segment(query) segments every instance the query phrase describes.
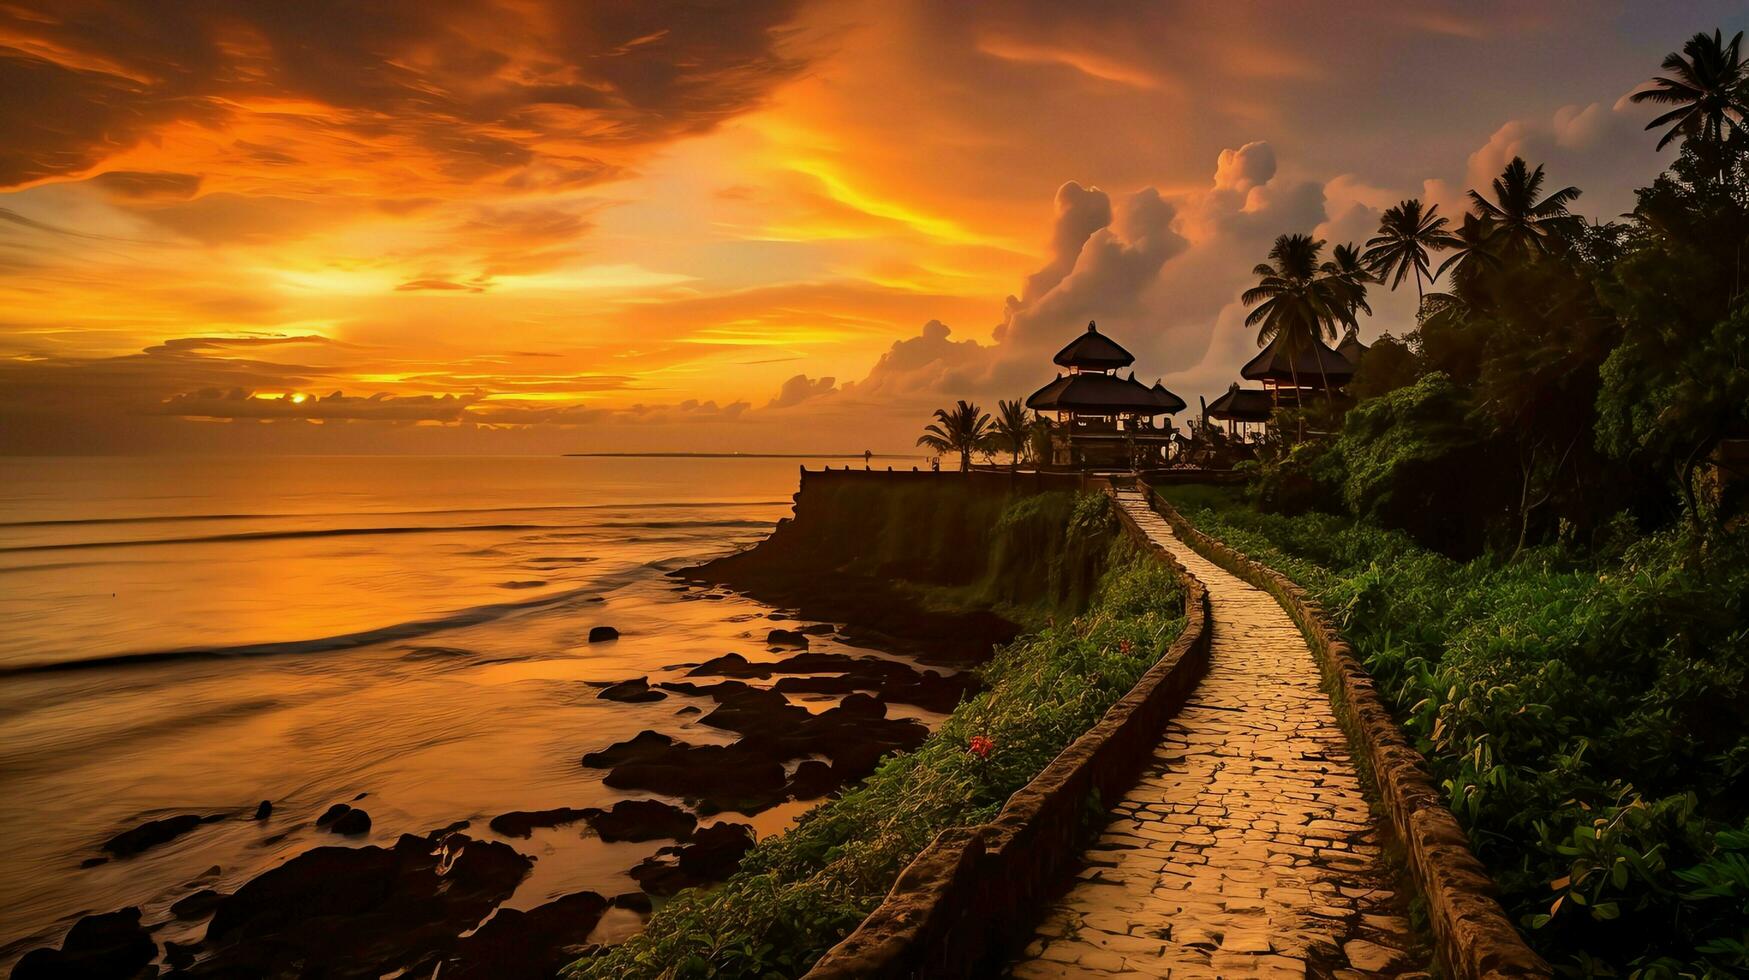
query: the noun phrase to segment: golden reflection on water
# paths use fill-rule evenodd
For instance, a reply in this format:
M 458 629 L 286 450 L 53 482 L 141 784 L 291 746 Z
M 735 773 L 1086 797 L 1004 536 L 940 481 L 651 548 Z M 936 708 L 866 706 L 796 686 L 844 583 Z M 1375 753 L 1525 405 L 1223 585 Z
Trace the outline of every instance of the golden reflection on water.
M 376 845 L 466 819 L 485 837 L 490 818 L 507 810 L 596 805 L 649 795 L 608 790 L 579 757 L 648 727 L 696 743 L 733 740 L 677 709 L 704 701 L 679 695 L 644 705 L 601 701 L 586 681 L 678 679 L 689 664 L 732 651 L 761 660 L 769 608 L 737 596 L 706 600 L 679 591 L 662 572 L 756 540 L 788 509 L 796 460 L 670 460 L 349 458 L 313 460 L 9 460 L 0 463 L 5 525 L 0 533 L 0 690 L 0 831 L 10 848 L 0 879 L 0 970 L 31 946 L 57 940 L 74 915 L 138 904 L 154 923 L 208 866 L 222 869 L 206 886 L 226 892 L 311 845 L 343 842 L 310 824 L 323 809 L 363 793 Z M 510 842 L 537 862 L 509 905 L 525 909 L 585 888 L 611 895 L 637 888 L 625 872 L 662 844 L 603 843 L 578 823 Z M 80 869 L 105 838 L 147 819 L 188 812 L 230 815 L 136 858 Z M 779 832 L 809 805 L 792 803 L 746 818 L 761 835 Z M 18 673 L 20 667 L 106 659 L 123 661 L 84 669 Z M 620 936 L 637 925 L 622 913 L 605 919 L 596 938 Z M 203 924 L 170 924 L 158 940 L 198 937 Z M 620 641 L 588 644 L 590 626 L 617 626 Z M 247 819 L 262 798 L 275 802 L 265 826 Z M 821 637 L 813 649 L 873 654 Z M 926 712 L 896 705 L 892 714 L 939 720 Z M 821 711 L 833 698 L 799 700 Z

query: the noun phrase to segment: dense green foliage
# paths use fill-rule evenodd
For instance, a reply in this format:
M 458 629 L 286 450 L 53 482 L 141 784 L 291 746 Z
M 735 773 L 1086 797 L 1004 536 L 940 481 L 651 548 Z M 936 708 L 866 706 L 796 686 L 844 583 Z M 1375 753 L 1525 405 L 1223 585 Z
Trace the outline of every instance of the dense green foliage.
M 913 482 L 852 480 L 809 485 L 791 531 L 800 537 L 811 559 L 841 571 L 899 582 L 927 602 L 954 608 L 995 608 L 1019 623 L 1041 622 L 1049 614 L 1070 615 L 1086 606 L 1100 573 L 1106 540 L 1076 522 L 1087 519 L 1073 491 L 1006 494 L 985 480 L 961 482 L 944 479 Z
M 876 907 L 900 871 L 939 831 L 983 822 L 1138 681 L 1183 629 L 1183 594 L 1169 569 L 1117 534 L 1105 497 L 1086 494 L 1075 499 L 1066 523 L 1072 540 L 1104 548 L 1107 560 L 1092 601 L 1083 614 L 1048 626 L 1005 647 L 982 670 L 986 689 L 957 709 L 917 751 L 891 758 L 863 784 L 812 810 L 789 832 L 760 842 L 744 859 L 741 870 L 720 887 L 686 891 L 657 910 L 644 933 L 572 968 L 577 978 L 798 976 Z M 1008 527 L 1030 527 L 1039 511 L 1056 506 L 1039 498 L 1020 498 L 1009 507 Z M 968 749 L 972 739 L 981 735 L 995 746 L 984 758 Z
M 1700 550 L 1688 529 L 1640 538 L 1628 532 L 1582 563 L 1552 547 L 1529 553 L 1516 563 L 1460 562 L 1420 547 L 1407 536 L 1329 514 L 1272 515 L 1237 506 L 1212 491 L 1168 490 L 1195 525 L 1301 582 L 1331 610 L 1428 762 L 1450 805 L 1502 887 L 1506 904 L 1535 946 L 1556 965 L 1578 975 L 1725 976 L 1749 969 L 1749 658 L 1749 540 L 1731 533 Z

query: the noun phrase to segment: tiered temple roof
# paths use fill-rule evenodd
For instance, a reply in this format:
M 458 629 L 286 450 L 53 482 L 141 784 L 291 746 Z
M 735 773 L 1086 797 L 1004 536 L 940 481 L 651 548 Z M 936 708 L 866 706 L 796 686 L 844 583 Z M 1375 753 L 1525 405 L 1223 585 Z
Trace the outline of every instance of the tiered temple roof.
M 1279 384 L 1318 387 L 1326 381 L 1333 386 L 1345 384 L 1352 379 L 1355 368 L 1349 360 L 1318 339 L 1311 348 L 1301 348 L 1290 352 L 1286 335 L 1281 335 L 1240 370 L 1241 378 Z
M 1095 322 L 1090 321 L 1086 332 L 1077 337 L 1057 353 L 1053 359 L 1056 364 L 1079 371 L 1108 372 L 1131 366 L 1135 358 L 1119 344 L 1098 332 Z
M 1273 416 L 1274 402 L 1269 392 L 1256 389 L 1244 389 L 1234 382 L 1226 393 L 1207 405 L 1206 410 L 1209 417 L 1222 420 L 1252 423 L 1265 423 Z
M 1104 373 L 1079 373 L 1060 376 L 1027 398 L 1026 407 L 1040 411 L 1059 411 L 1091 415 L 1120 415 L 1131 414 L 1152 416 L 1177 412 L 1186 407 L 1186 402 L 1157 383 L 1151 388 L 1136 380 L 1132 373 L 1127 379 Z

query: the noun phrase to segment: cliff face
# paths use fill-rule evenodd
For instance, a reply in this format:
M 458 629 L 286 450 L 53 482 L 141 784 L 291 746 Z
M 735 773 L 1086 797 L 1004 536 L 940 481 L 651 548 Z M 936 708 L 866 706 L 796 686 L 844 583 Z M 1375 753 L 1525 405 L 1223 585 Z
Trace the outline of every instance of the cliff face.
M 1077 613 L 1085 606 L 1100 575 L 1111 531 L 1104 498 L 1064 489 L 1038 490 L 1025 479 L 1011 481 L 1003 474 L 917 474 L 850 471 L 807 474 L 796 496 L 795 517 L 781 522 L 768 539 L 752 549 L 686 571 L 685 577 L 727 584 L 774 604 L 798 607 L 803 616 L 846 623 L 851 630 L 930 659 L 965 662 L 986 659 L 992 644 L 1012 640 L 1022 625 Z

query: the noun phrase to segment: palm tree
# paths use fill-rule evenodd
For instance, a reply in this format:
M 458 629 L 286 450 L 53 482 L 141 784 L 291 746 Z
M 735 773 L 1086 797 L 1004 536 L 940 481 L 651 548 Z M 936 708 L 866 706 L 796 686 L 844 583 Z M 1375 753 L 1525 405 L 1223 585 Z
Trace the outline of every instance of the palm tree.
M 1523 159 L 1515 156 L 1499 176 L 1491 182 L 1492 202 L 1472 188 L 1468 193 L 1475 216 L 1494 224 L 1501 252 L 1532 250 L 1546 255 L 1562 239 L 1582 229 L 1583 220 L 1569 213 L 1568 206 L 1580 196 L 1580 190 L 1570 186 L 1543 197 L 1544 167 L 1540 165 L 1532 172 Z
M 1349 276 L 1366 276 L 1352 247 L 1339 248 L 1338 262 L 1318 262 L 1324 243 L 1304 234 L 1279 235 L 1268 256 L 1275 262 L 1258 264 L 1253 271 L 1260 283 L 1242 293 L 1242 301 L 1248 306 L 1254 306 L 1244 323 L 1258 328 L 1258 346 L 1262 347 L 1279 340 L 1288 348 L 1291 378 L 1298 393 L 1297 351 L 1314 350 L 1322 339 L 1336 339 L 1336 324 L 1352 322 L 1356 308 L 1371 313 L 1365 302 L 1365 288 L 1360 279 Z M 1326 377 L 1325 390 L 1327 400 L 1331 397 Z M 1350 268 L 1346 273 L 1340 263 L 1347 262 Z
M 942 454 L 959 452 L 961 472 L 968 472 L 971 467 L 971 454 L 982 447 L 988 440 L 991 418 L 974 405 L 961 399 L 953 409 L 937 409 L 934 414 L 935 422 L 925 427 L 925 434 L 917 439 L 917 444 Z
M 999 400 L 999 411 L 994 424 L 994 442 L 996 446 L 1008 449 L 1011 453 L 1011 469 L 1017 469 L 1022 455 L 1030 441 L 1033 422 L 1021 401 L 1017 400 Z
M 1632 94 L 1631 101 L 1676 106 L 1647 124 L 1647 131 L 1669 125 L 1656 147 L 1660 151 L 1680 135 L 1686 144 L 1710 153 L 1723 143 L 1730 131 L 1749 126 L 1749 65 L 1741 56 L 1742 31 L 1725 44 L 1721 32 L 1716 29 L 1712 36 L 1697 32 L 1684 46 L 1683 52 L 1666 55 L 1661 67 L 1669 74 L 1651 79 L 1655 87 Z
M 1425 296 L 1421 280 L 1432 283 L 1437 276 L 1430 274 L 1429 251 L 1441 251 L 1459 245 L 1458 239 L 1445 229 L 1449 218 L 1438 215 L 1438 204 L 1425 208 L 1418 199 L 1408 199 L 1382 212 L 1378 235 L 1368 240 L 1361 260 L 1383 281 L 1388 277 L 1393 291 L 1412 273 L 1417 287 L 1418 309 Z

